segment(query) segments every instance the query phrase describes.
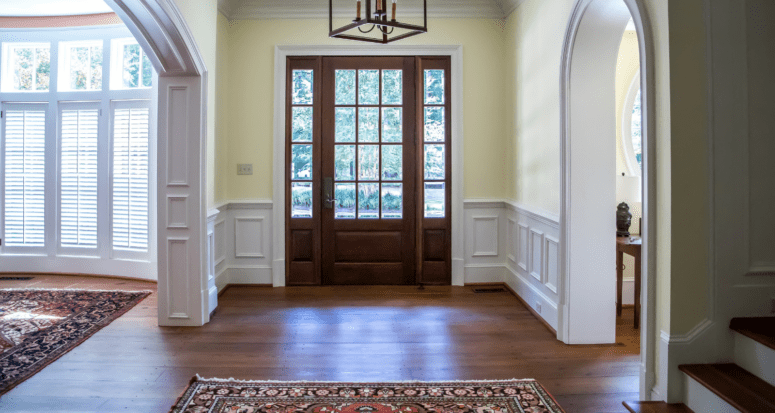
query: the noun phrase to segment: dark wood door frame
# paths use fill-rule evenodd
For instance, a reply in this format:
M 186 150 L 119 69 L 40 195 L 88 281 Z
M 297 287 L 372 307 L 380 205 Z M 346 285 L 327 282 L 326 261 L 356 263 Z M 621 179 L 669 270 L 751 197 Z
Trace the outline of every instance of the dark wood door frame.
M 326 59 L 339 60 L 337 68 L 358 67 L 358 63 L 378 67 L 378 60 L 398 62 L 398 67 L 416 79 L 404 81 L 404 117 L 403 122 L 404 150 L 404 219 L 380 225 L 388 228 L 399 226 L 405 230 L 400 242 L 405 252 L 401 258 L 406 274 L 401 277 L 400 284 L 432 284 L 449 285 L 451 281 L 451 205 L 451 68 L 449 56 L 427 57 L 289 57 L 286 66 L 286 186 L 285 190 L 286 260 L 286 285 L 320 285 L 330 282 L 323 273 L 330 274 L 335 240 L 323 237 L 324 227 L 334 228 L 333 211 L 328 222 L 322 204 L 321 177 L 333 175 L 333 162 L 327 166 L 322 160 L 327 154 L 332 159 L 333 139 L 326 140 L 326 133 L 333 134 L 333 81 L 323 82 L 324 78 L 333 79 L 332 68 L 326 69 Z M 289 167 L 292 154 L 292 112 L 297 105 L 290 104 L 293 94 L 292 75 L 294 70 L 314 70 L 314 131 L 311 144 L 314 158 L 311 181 L 304 184 L 312 187 L 312 204 L 310 210 L 315 219 L 301 219 L 290 216 L 293 199 Z M 430 102 L 424 101 L 426 69 L 443 74 L 445 99 Z M 444 139 L 425 140 L 425 109 L 443 113 Z M 444 159 L 443 176 L 439 177 L 438 172 L 429 177 L 424 172 L 425 152 L 431 147 Z M 429 215 L 424 200 L 426 188 L 436 188 L 436 202 L 440 188 L 443 193 L 442 212 Z M 341 230 L 354 225 L 355 220 L 335 220 Z M 376 220 L 361 228 L 380 227 Z M 355 246 L 348 259 L 354 259 L 359 249 Z M 345 278 L 346 283 L 359 283 Z M 377 283 L 396 283 L 377 280 Z M 443 153 L 439 154 L 438 149 L 443 146 Z M 328 254 L 328 261 L 322 258 Z M 407 162 L 414 157 L 415 162 Z

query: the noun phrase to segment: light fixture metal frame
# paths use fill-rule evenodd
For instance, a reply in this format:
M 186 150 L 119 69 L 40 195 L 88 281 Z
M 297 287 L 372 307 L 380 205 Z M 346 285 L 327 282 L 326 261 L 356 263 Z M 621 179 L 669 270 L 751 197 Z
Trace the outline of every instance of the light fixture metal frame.
M 376 0 L 383 2 L 382 12 L 379 17 L 375 18 L 372 16 L 371 5 L 371 0 L 365 0 L 366 6 L 366 18 L 360 18 L 354 19 L 352 23 L 341 27 L 337 29 L 333 29 L 333 0 L 329 0 L 329 37 L 368 42 L 386 44 L 420 34 L 427 33 L 427 0 L 423 0 L 424 26 L 401 23 L 394 20 L 388 20 L 386 9 L 387 4 L 386 0 Z M 390 33 L 382 33 L 382 39 L 370 37 L 347 34 L 345 33 L 351 30 L 369 24 L 385 27 L 389 27 L 409 30 L 409 32 L 390 38 Z

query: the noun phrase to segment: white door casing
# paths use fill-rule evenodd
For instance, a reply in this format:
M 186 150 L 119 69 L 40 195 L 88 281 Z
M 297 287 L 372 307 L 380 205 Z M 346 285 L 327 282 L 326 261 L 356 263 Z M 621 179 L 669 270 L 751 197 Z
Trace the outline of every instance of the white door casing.
M 158 90 L 157 189 L 158 321 L 161 326 L 201 326 L 209 321 L 209 316 L 217 302 L 211 302 L 208 292 L 208 277 L 206 247 L 206 161 L 207 70 L 190 31 L 173 0 L 106 0 L 126 25 L 146 52 L 159 75 Z
M 643 0 L 576 0 L 567 26 L 560 69 L 561 135 L 561 185 L 560 296 L 558 338 L 567 343 L 611 342 L 616 338 L 612 307 L 614 301 L 613 276 L 615 269 L 614 240 L 615 220 L 613 139 L 605 139 L 607 133 L 615 137 L 614 78 L 615 61 L 623 32 L 628 20 L 632 18 L 636 28 L 640 51 L 643 153 L 643 238 L 642 255 L 640 400 L 650 400 L 655 379 L 656 290 L 655 285 L 656 273 L 656 202 L 656 147 L 654 39 Z M 596 245 L 611 245 L 611 248 L 595 248 Z M 599 199 L 605 200 L 601 209 Z

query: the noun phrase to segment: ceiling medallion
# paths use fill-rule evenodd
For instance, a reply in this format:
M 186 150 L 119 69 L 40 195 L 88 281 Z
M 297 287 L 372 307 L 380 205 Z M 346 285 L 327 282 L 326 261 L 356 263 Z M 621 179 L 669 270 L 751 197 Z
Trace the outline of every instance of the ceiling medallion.
M 392 0 L 392 13 L 389 20 L 387 6 L 388 0 L 365 0 L 365 18 L 361 18 L 362 0 L 356 0 L 356 18 L 349 24 L 337 29 L 333 29 L 333 0 L 329 0 L 329 24 L 330 30 L 329 37 L 385 44 L 423 33 L 427 33 L 427 0 L 423 0 L 423 16 L 424 25 L 420 26 L 398 22 L 396 16 L 397 0 Z M 346 33 L 357 28 L 361 34 L 368 34 L 377 29 L 372 37 Z M 372 3 L 376 7 L 372 14 Z M 394 35 L 396 29 L 401 29 Z

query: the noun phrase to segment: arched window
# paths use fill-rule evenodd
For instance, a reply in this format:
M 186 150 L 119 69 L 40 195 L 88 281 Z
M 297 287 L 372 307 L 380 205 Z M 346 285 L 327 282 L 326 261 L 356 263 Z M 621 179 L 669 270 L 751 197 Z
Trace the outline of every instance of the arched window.
M 622 120 L 622 146 L 624 149 L 625 160 L 629 171 L 631 175 L 641 176 L 642 166 L 642 146 L 641 123 L 641 103 L 640 74 L 638 71 L 633 79 L 628 92 L 623 109 Z

